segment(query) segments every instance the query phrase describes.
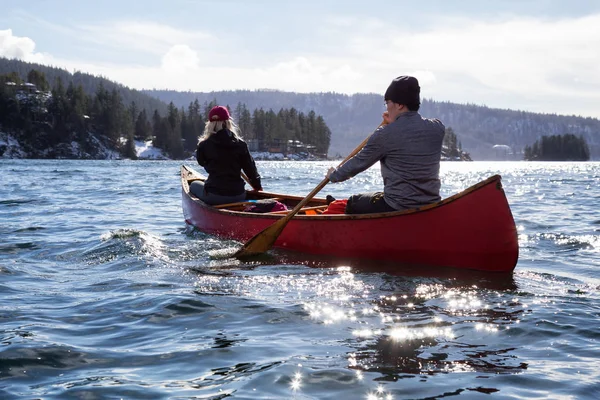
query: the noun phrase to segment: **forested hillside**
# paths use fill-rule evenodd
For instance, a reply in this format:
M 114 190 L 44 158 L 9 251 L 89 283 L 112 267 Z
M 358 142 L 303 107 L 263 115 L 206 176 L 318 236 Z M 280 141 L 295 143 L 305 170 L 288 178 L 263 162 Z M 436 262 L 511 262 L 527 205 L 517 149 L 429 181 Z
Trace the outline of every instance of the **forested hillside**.
M 424 99 L 420 111 L 423 116 L 441 119 L 446 126 L 452 128 L 462 145 L 462 149 L 469 153 L 474 160 L 513 159 L 522 161 L 524 146 L 531 145 L 542 136 L 562 134 L 572 134 L 583 137 L 589 145 L 592 159 L 600 159 L 600 119 L 535 113 L 511 110 L 495 109 L 484 106 L 458 104 Z M 332 133 L 330 151 L 331 155 L 339 154 L 344 155 L 350 151 L 381 122 L 381 114 L 383 110 L 383 96 L 378 94 L 363 94 L 347 95 L 335 93 L 313 93 L 305 94 L 266 90 L 254 91 L 243 90 L 203 93 L 150 90 L 145 92 L 164 101 L 172 101 L 177 105 L 185 104 L 194 99 L 198 98 L 200 102 L 215 100 L 220 103 L 233 105 L 240 101 L 244 103 L 250 108 L 264 107 L 274 109 L 294 107 L 301 111 L 312 109 L 323 116 Z M 511 151 L 497 152 L 493 145 L 503 145 L 511 147 Z
M 166 108 L 166 115 L 162 115 L 158 108 L 148 111 L 133 101 L 125 104 L 123 97 L 138 98 L 149 107 L 153 103 L 164 104 L 155 99 L 104 79 L 81 75 L 77 76 L 53 68 L 23 69 L 35 65 L 15 62 L 6 64 L 16 68 L 4 74 L 0 73 L 0 157 L 45 158 L 113 158 L 117 157 L 136 158 L 135 140 L 150 142 L 170 158 L 179 159 L 193 156 L 199 138 L 203 133 L 209 110 L 217 104 L 210 102 L 201 103 L 196 99 L 185 106 L 177 107 L 171 101 Z M 297 159 L 325 158 L 328 152 L 331 133 L 322 116 L 311 110 L 306 114 L 293 108 L 274 111 L 261 108 L 251 110 L 239 101 L 233 111 L 251 150 L 265 152 L 278 152 Z M 82 83 L 77 79 L 83 76 L 88 89 L 96 87 L 93 93 L 87 94 Z M 104 87 L 106 82 L 111 89 Z

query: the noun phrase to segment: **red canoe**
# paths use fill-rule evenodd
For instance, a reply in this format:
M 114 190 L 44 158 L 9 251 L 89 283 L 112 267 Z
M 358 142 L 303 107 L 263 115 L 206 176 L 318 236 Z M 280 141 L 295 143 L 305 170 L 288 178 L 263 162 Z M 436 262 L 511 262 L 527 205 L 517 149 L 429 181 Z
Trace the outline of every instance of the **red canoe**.
M 443 266 L 486 271 L 509 272 L 515 268 L 518 257 L 518 242 L 516 226 L 501 184 L 501 176 L 495 175 L 459 193 L 440 202 L 413 210 L 365 215 L 318 214 L 327 207 L 325 199 L 315 198 L 306 207 L 306 214 L 300 213 L 291 219 L 275 243 L 273 247 L 313 254 L 349 258 L 393 261 L 404 264 L 430 266 Z M 279 213 L 252 213 L 242 211 L 248 203 L 236 203 L 214 207 L 205 204 L 189 192 L 190 181 L 204 178 L 194 170 L 182 165 L 181 171 L 183 211 L 186 222 L 203 232 L 223 238 L 245 242 L 283 216 Z M 248 193 L 248 199 L 276 199 L 291 208 L 304 197 L 264 192 Z

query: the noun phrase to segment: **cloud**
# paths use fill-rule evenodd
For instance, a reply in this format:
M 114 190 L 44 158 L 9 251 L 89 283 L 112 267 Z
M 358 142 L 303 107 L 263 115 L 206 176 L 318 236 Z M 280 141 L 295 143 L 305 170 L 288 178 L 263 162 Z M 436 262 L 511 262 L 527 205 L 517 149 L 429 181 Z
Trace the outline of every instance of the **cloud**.
M 20 37 L 14 36 L 11 29 L 0 30 L 0 56 L 12 59 L 17 59 L 29 62 L 41 62 L 44 60 L 44 56 L 40 53 L 35 53 L 35 42 L 31 39 L 27 37 Z
M 168 50 L 166 54 L 162 58 L 161 68 L 166 71 L 179 73 L 188 71 L 192 71 L 198 67 L 199 63 L 199 59 L 198 54 L 187 45 L 175 45 Z
M 164 24 L 148 21 L 126 20 L 119 20 L 98 24 L 82 25 L 77 27 L 83 36 L 79 39 L 120 50 L 143 52 L 161 56 L 175 45 L 194 45 L 200 47 L 210 42 L 212 35 L 201 31 L 177 29 Z
M 483 104 L 505 108 L 522 108 L 543 112 L 579 113 L 600 116 L 600 112 L 592 102 L 600 103 L 600 52 L 592 50 L 600 47 L 600 13 L 584 17 L 559 19 L 508 17 L 491 20 L 441 17 L 424 30 L 409 29 L 382 19 L 364 24 L 336 18 L 324 28 L 328 35 L 336 40 L 335 54 L 360 71 L 371 87 L 376 87 L 377 80 L 415 71 L 422 71 L 421 77 L 427 77 L 428 84 L 422 84 L 424 96 L 442 100 Z M 352 30 L 346 26 L 351 23 Z
M 253 74 L 262 84 L 262 88 L 275 88 L 283 90 L 293 91 L 312 92 L 333 90 L 346 86 L 350 86 L 352 82 L 358 83 L 363 75 L 347 64 L 334 62 L 324 62 L 318 59 L 312 60 L 305 57 L 297 57 L 288 61 L 284 61 L 265 68 L 254 68 Z M 248 81 L 237 83 L 248 85 Z
M 300 92 L 333 91 L 344 93 L 370 92 L 383 93 L 392 78 L 402 74 L 416 75 L 421 83 L 423 97 L 446 101 L 481 104 L 494 107 L 600 116 L 600 52 L 592 50 L 600 46 L 600 13 L 584 17 L 556 19 L 506 16 L 486 20 L 443 16 L 435 17 L 419 28 L 398 24 L 394 18 L 383 15 L 379 18 L 359 18 L 350 16 L 320 17 L 314 19 L 309 39 L 294 37 L 276 37 L 267 47 L 248 32 L 236 34 L 234 29 L 218 33 L 218 39 L 205 31 L 180 29 L 156 22 L 125 20 L 75 27 L 78 39 L 102 48 L 109 47 L 112 51 L 126 53 L 138 63 L 127 63 L 117 56 L 100 63 L 69 59 L 59 60 L 34 52 L 35 45 L 30 38 L 15 38 L 10 30 L 0 32 L 0 54 L 17 54 L 21 59 L 44 58 L 56 65 L 101 75 L 138 89 L 157 88 L 198 91 L 268 88 Z M 287 43 L 301 43 L 300 47 L 288 47 Z
M 184 91 L 193 90 L 199 91 L 272 88 L 282 90 L 304 92 L 320 92 L 329 85 L 341 87 L 348 81 L 360 82 L 362 76 L 349 65 L 339 65 L 313 64 L 308 59 L 300 57 L 261 68 L 248 69 L 243 67 L 214 65 L 206 66 L 199 64 L 197 53 L 185 45 L 176 45 L 167 51 L 161 59 L 160 65 L 151 67 L 102 65 L 94 64 L 72 64 L 71 68 L 105 76 L 132 87 L 148 89 L 156 88 L 161 89 L 165 88 Z
M 479 20 L 460 19 L 446 20 L 435 28 L 424 32 L 405 31 L 382 22 L 379 28 L 392 40 L 382 41 L 380 37 L 365 34 L 373 29 L 360 29 L 354 35 L 352 52 L 357 56 L 379 46 L 380 52 L 371 52 L 370 58 L 377 60 L 383 69 L 426 70 L 436 75 L 471 77 L 483 88 L 527 95 L 533 90 L 539 94 L 552 95 L 562 94 L 577 95 L 587 95 L 597 91 L 600 80 L 600 52 L 591 50 L 600 47 L 600 15 L 592 15 L 587 17 L 557 20 L 547 20 L 528 18 L 514 18 L 502 21 L 487 22 Z M 442 79 L 437 79 L 437 85 L 444 85 Z M 576 80 L 581 83 L 573 85 Z

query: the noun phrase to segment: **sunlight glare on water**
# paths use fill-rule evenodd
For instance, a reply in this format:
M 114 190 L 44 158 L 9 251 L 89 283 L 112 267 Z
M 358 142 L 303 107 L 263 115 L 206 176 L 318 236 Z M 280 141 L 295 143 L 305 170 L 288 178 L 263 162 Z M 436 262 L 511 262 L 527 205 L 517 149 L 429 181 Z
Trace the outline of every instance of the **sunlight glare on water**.
M 502 175 L 502 185 L 519 231 L 519 261 L 514 273 L 505 275 L 441 268 L 425 268 L 395 264 L 381 271 L 379 262 L 359 261 L 353 262 L 276 250 L 256 259 L 242 261 L 229 257 L 242 244 L 199 232 L 184 223 L 177 163 L 172 161 L 0 160 L 3 170 L 0 206 L 0 304 L 1 314 L 0 398 L 159 398 L 390 399 L 455 397 L 513 399 L 546 398 L 597 399 L 600 376 L 597 320 L 600 313 L 600 283 L 598 253 L 600 246 L 600 165 L 596 163 L 545 163 L 505 162 L 441 163 L 442 197 L 448 197 L 495 174 Z M 312 190 L 336 162 L 279 162 L 257 162 L 266 190 L 303 196 Z M 355 178 L 326 186 L 320 194 L 345 199 L 351 194 L 383 187 L 378 164 Z M 23 175 L 32 183 L 23 186 Z

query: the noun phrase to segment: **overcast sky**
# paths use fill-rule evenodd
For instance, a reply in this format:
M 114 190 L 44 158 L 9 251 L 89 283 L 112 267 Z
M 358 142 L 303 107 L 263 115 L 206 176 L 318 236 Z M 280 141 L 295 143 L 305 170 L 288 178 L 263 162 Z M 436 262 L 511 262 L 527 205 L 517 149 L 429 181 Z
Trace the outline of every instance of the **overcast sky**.
M 18 59 L 101 75 L 136 89 L 171 89 L 183 91 L 200 91 L 265 88 L 299 92 L 383 93 L 391 80 L 398 75 L 413 75 L 420 79 L 423 97 L 436 100 L 538 112 L 600 117 L 600 0 L 485 0 L 357 1 L 303 0 L 299 1 L 269 0 L 172 0 L 166 1 L 0 0 L 0 56 Z

